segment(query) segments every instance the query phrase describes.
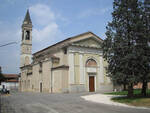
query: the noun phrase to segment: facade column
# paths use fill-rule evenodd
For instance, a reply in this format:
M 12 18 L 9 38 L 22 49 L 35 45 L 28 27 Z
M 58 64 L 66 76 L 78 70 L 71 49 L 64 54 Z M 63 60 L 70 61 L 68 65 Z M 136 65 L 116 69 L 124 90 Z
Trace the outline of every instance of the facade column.
M 74 84 L 74 77 L 75 79 L 74 74 L 74 54 L 73 53 L 69 53 L 69 84 Z
M 99 79 L 100 83 L 104 83 L 104 71 L 103 58 L 104 57 L 100 56 L 100 76 L 99 78 L 100 80 Z
M 80 54 L 79 57 L 80 69 L 80 84 L 84 84 L 85 83 L 84 80 L 85 82 L 84 71 L 83 58 L 83 54 Z

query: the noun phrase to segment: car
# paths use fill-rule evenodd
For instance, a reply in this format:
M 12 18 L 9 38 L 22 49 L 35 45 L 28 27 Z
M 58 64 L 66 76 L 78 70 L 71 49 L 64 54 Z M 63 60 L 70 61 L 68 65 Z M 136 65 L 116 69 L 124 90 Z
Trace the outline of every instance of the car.
M 9 94 L 10 92 L 8 89 L 4 88 L 2 88 L 0 92 L 2 93 L 0 94 Z

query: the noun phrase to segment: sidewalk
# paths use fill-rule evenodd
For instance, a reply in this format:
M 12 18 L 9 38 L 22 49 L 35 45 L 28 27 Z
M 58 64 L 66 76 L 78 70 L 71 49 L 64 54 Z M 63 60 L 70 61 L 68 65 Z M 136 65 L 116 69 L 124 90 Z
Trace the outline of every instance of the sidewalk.
M 110 105 L 119 106 L 127 107 L 141 109 L 148 109 L 150 108 L 143 107 L 139 107 L 131 106 L 124 104 L 112 101 L 111 98 L 117 97 L 121 97 L 118 95 L 119 96 L 115 95 L 111 95 L 99 94 L 92 94 L 94 95 L 90 95 L 82 96 L 80 97 L 88 101 L 99 103 Z
M 12 105 L 10 105 L 9 101 L 6 99 L 4 99 L 6 95 L 1 95 L 0 93 L 0 113 L 14 113 L 16 112 L 12 109 Z

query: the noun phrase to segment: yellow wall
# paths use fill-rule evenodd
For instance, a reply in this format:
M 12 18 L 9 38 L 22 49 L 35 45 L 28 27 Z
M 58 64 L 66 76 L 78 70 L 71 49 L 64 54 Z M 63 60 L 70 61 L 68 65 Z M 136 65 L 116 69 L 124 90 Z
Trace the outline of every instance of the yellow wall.
M 85 65 L 87 60 L 91 58 L 95 60 L 97 62 L 97 66 L 99 66 L 100 63 L 99 58 L 100 60 L 99 55 L 95 54 L 84 54 L 84 67 Z M 95 80 L 96 84 L 96 89 L 100 88 L 99 87 L 99 83 L 98 85 L 99 82 L 98 77 L 97 77 L 99 73 L 98 74 L 98 69 L 95 70 L 97 70 L 96 75 L 96 82 Z M 86 87 L 88 90 L 89 86 L 89 82 L 88 84 L 89 80 L 89 76 L 87 72 L 87 69 L 86 71 Z M 86 68 L 86 67 L 85 66 L 85 68 Z
M 68 70 L 66 69 L 56 69 L 58 70 L 53 70 L 52 74 L 53 72 L 53 92 L 56 93 L 67 92 L 68 84 Z
M 75 53 L 74 62 L 74 66 L 75 66 L 74 70 L 75 74 L 75 84 L 79 84 L 80 82 L 80 73 L 79 60 L 79 53 Z
M 78 84 L 79 86 L 80 82 L 80 64 L 79 60 L 80 62 L 79 58 L 80 60 L 79 55 L 81 53 L 75 53 L 74 56 L 74 61 L 75 69 L 74 67 L 75 79 L 75 84 Z M 97 65 L 98 66 L 100 65 L 100 56 L 96 54 L 83 54 L 82 61 L 83 59 L 83 65 L 85 69 L 86 69 L 85 65 L 87 60 L 90 58 L 93 58 L 95 61 L 96 59 Z M 88 83 L 89 77 L 87 72 L 85 72 L 86 76 L 85 75 L 86 88 L 88 89 L 89 88 L 89 84 Z M 97 74 L 99 74 L 98 70 L 99 72 L 98 67 L 95 68 L 97 69 L 96 78 L 96 82 L 95 80 L 96 84 L 96 88 L 99 88 L 99 83 L 98 85 L 99 81 L 99 80 L 97 76 L 99 76 Z
M 50 79 L 51 75 L 50 77 L 51 73 L 50 70 L 51 72 L 50 67 L 50 61 L 46 61 L 48 62 L 43 62 L 43 64 L 42 69 L 43 67 L 42 72 L 42 78 L 43 82 L 42 80 L 43 87 L 43 91 L 46 92 L 50 92 L 50 81 L 51 77 Z

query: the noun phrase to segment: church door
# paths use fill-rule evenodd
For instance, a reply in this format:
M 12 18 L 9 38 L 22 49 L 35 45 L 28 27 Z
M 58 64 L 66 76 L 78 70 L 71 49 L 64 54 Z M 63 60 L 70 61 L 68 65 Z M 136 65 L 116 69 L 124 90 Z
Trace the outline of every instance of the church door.
M 95 80 L 94 82 L 94 76 L 89 76 L 89 90 L 90 92 L 94 92 L 95 90 L 95 82 L 94 84 Z

